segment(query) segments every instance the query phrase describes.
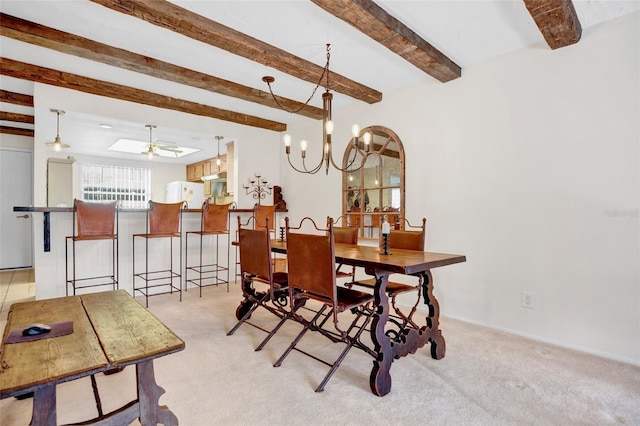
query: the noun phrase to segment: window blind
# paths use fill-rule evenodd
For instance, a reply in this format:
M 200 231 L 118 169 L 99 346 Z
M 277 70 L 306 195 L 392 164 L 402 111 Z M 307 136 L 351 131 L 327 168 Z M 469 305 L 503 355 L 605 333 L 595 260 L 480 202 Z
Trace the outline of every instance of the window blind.
M 120 201 L 120 208 L 146 208 L 151 195 L 151 170 L 147 168 L 128 167 L 97 164 L 82 164 L 82 196 L 84 201 Z

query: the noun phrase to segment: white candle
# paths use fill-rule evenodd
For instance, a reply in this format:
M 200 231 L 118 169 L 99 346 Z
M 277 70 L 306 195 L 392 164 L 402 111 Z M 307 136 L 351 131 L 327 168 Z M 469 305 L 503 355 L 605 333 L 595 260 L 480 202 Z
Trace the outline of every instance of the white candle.
M 390 232 L 390 226 L 388 222 L 384 222 L 382 225 L 382 234 L 389 234 Z
M 280 221 L 280 228 L 285 228 L 286 226 L 286 222 L 284 218 L 281 218 Z

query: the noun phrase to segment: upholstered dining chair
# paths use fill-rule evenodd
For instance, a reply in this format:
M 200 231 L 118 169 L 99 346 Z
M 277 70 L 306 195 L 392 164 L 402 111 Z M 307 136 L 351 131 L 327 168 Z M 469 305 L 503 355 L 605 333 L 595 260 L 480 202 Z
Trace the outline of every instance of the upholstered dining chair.
M 255 228 L 267 228 L 270 232 L 274 232 L 275 228 L 275 215 L 276 205 L 264 205 L 256 204 L 254 208 L 255 223 L 254 224 Z
M 238 239 L 240 268 L 242 280 L 242 290 L 244 299 L 236 310 L 237 323 L 226 335 L 232 335 L 242 324 L 246 323 L 268 333 L 267 337 L 263 340 L 255 350 L 259 352 L 290 316 L 286 307 L 288 303 L 287 284 L 288 278 L 286 272 L 274 272 L 271 254 L 270 234 L 268 230 L 270 220 L 266 218 L 264 227 L 251 226 L 256 219 L 253 215 L 244 225 L 238 215 Z M 273 329 L 268 330 L 257 324 L 248 321 L 253 313 L 258 307 L 262 307 L 281 319 Z M 256 284 L 266 287 L 266 290 L 258 291 Z
M 420 299 L 423 282 L 423 277 L 418 275 L 418 283 L 414 285 L 397 282 L 389 280 L 386 288 L 386 292 L 391 301 L 391 305 L 397 316 L 396 320 L 390 317 L 390 322 L 395 322 L 398 326 L 400 330 L 398 336 L 408 323 L 418 327 L 411 318 L 417 309 Z M 404 219 L 404 230 L 391 229 L 388 238 L 388 245 L 390 250 L 396 249 L 424 251 L 425 247 L 426 223 L 426 218 L 423 218 L 421 225 L 411 225 L 407 219 Z M 403 312 L 396 304 L 396 298 L 400 293 L 418 290 L 418 296 L 408 315 Z M 367 287 L 373 289 L 376 283 L 376 278 L 359 280 L 351 284 Z
M 334 243 L 357 245 L 358 243 L 358 238 L 359 228 L 356 220 L 356 226 L 352 227 L 346 226 L 333 226 L 334 238 Z M 355 281 L 356 267 L 352 266 L 350 271 L 342 271 L 343 264 L 338 264 L 336 271 L 336 279 L 349 278 L 350 282 Z M 334 224 L 338 224 L 340 222 L 341 216 L 335 220 Z
M 336 286 L 333 221 L 328 217 L 326 229 L 320 229 L 311 218 L 303 218 L 298 227 L 294 228 L 289 226 L 289 218 L 286 218 L 286 236 L 290 302 L 292 306 L 300 306 L 310 300 L 320 303 L 321 307 L 316 311 L 310 320 L 300 313 L 303 309 L 291 310 L 292 317 L 302 324 L 304 327 L 273 366 L 279 367 L 290 353 L 295 350 L 321 362 L 331 368 L 314 391 L 321 393 L 351 348 L 355 346 L 366 350 L 359 337 L 371 320 L 372 310 L 364 307 L 373 301 L 372 295 L 357 290 Z M 317 331 L 334 342 L 342 342 L 347 345 L 332 364 L 296 347 L 308 330 Z M 344 313 L 351 317 L 347 327 L 340 327 L 339 316 Z M 300 231 L 306 221 L 310 222 L 314 233 L 304 233 Z M 324 328 L 328 320 L 332 321 L 333 329 Z
M 117 201 L 104 203 L 98 202 L 89 202 L 76 199 L 74 203 L 73 214 L 73 235 L 65 238 L 65 255 L 66 295 L 69 296 L 69 286 L 72 286 L 74 296 L 77 290 L 108 285 L 114 290 L 118 289 L 119 271 L 118 214 Z M 111 269 L 107 275 L 85 276 L 78 278 L 77 267 L 77 243 L 98 240 L 111 240 Z M 69 242 L 71 242 L 71 268 L 69 268 L 69 255 L 68 250 Z M 93 259 L 84 260 L 87 265 L 92 264 Z
M 276 210 L 278 206 L 274 205 L 264 205 L 256 204 L 254 207 L 254 215 L 255 219 L 254 226 L 255 229 L 264 228 L 268 229 L 272 238 L 277 238 L 276 228 L 278 225 L 276 222 Z M 284 272 L 286 271 L 286 260 L 280 255 L 274 255 L 272 256 L 273 266 L 275 271 Z
M 226 245 L 226 265 L 220 263 L 220 253 L 219 236 L 229 236 L 229 209 L 232 203 L 226 204 L 213 204 L 208 199 L 202 204 L 201 221 L 201 229 L 198 231 L 189 231 L 185 233 L 185 291 L 187 291 L 190 283 L 199 287 L 200 298 L 202 295 L 202 287 L 213 285 L 226 284 L 228 293 L 229 290 L 229 252 L 230 245 L 228 240 Z M 199 236 L 199 263 L 190 265 L 188 256 L 189 238 L 190 235 Z M 206 258 L 203 254 L 203 238 L 208 236 L 210 241 L 214 242 L 207 251 L 210 255 L 209 260 L 202 260 Z M 192 273 L 192 278 L 188 276 L 190 270 Z

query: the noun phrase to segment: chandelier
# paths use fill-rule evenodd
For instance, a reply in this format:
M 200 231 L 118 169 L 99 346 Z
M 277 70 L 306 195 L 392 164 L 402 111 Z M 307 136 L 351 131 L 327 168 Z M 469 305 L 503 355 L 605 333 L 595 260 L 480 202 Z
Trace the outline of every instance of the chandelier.
M 45 144 L 48 146 L 52 146 L 56 152 L 60 152 L 62 148 L 70 148 L 70 145 L 62 143 L 61 139 L 59 135 L 59 127 L 60 115 L 64 115 L 65 111 L 58 109 L 50 109 L 51 112 L 55 112 L 57 115 L 57 129 L 56 136 L 53 142 L 46 142 Z
M 290 113 L 296 113 L 309 104 L 318 88 L 322 85 L 323 79 L 325 80 L 325 91 L 322 95 L 322 101 L 323 117 L 322 156 L 319 162 L 316 166 L 309 168 L 306 163 L 306 153 L 308 145 L 306 140 L 300 141 L 302 165 L 301 169 L 297 167 L 291 162 L 290 153 L 291 137 L 287 134 L 284 135 L 285 150 L 289 164 L 297 172 L 308 174 L 314 174 L 321 170 L 324 164 L 325 172 L 328 176 L 330 165 L 341 172 L 348 171 L 356 171 L 364 166 L 366 158 L 369 154 L 370 148 L 371 134 L 367 132 L 363 136 L 363 145 L 359 143 L 360 131 L 359 127 L 356 123 L 351 128 L 353 137 L 351 140 L 347 149 L 351 148 L 350 155 L 353 150 L 353 158 L 347 159 L 347 165 L 343 168 L 337 165 L 332 156 L 332 135 L 334 128 L 334 124 L 332 120 L 332 101 L 333 95 L 330 90 L 330 44 L 326 44 L 326 64 L 316 86 L 307 100 L 301 107 L 296 110 L 289 110 L 282 106 L 273 92 L 271 85 L 275 80 L 273 76 L 265 76 L 261 79 L 268 85 L 270 93 L 279 108 Z M 359 154 L 363 156 L 361 164 L 355 169 L 351 167 Z

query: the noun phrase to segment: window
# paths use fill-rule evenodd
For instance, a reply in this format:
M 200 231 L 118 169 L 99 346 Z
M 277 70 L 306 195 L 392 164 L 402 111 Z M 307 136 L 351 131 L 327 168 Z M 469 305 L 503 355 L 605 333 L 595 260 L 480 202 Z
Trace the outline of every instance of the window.
M 361 238 L 378 238 L 382 221 L 386 219 L 393 225 L 403 229 L 404 205 L 404 151 L 402 143 L 396 134 L 389 129 L 381 126 L 372 126 L 362 130 L 360 134 L 359 149 L 355 148 L 353 138 L 345 150 L 342 167 L 347 169 L 343 174 L 343 183 L 342 190 L 343 208 L 342 213 L 347 222 L 347 226 L 358 226 Z M 365 160 L 362 149 L 362 137 L 366 132 L 371 134 L 370 154 Z
M 125 208 L 146 208 L 151 195 L 151 170 L 147 168 L 129 167 L 94 164 L 82 164 L 82 199 L 86 201 L 120 201 L 120 207 Z

